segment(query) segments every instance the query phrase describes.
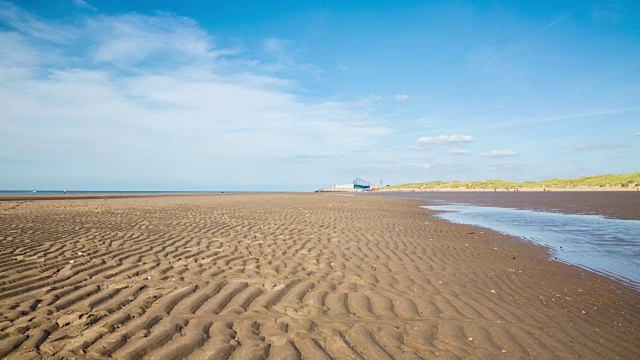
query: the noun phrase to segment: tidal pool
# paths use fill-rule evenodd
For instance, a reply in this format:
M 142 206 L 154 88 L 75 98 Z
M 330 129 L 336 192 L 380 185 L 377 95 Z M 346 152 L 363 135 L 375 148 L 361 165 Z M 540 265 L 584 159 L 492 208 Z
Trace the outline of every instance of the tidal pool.
M 473 225 L 492 229 L 496 231 L 518 237 L 550 248 L 557 260 L 583 267 L 627 283 L 640 290 L 640 220 L 630 220 L 610 219 L 595 215 L 575 215 L 493 207 L 458 205 L 423 206 L 429 209 L 441 211 L 437 216 L 455 223 Z

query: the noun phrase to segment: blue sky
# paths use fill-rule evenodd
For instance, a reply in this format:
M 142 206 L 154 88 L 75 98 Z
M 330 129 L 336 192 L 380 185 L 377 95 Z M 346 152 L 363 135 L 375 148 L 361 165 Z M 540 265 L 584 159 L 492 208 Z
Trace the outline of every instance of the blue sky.
M 155 190 L 311 190 L 360 177 L 385 184 L 423 181 L 499 179 L 518 181 L 640 171 L 640 2 L 634 0 L 570 1 L 168 1 L 29 0 L 0 3 L 0 189 Z

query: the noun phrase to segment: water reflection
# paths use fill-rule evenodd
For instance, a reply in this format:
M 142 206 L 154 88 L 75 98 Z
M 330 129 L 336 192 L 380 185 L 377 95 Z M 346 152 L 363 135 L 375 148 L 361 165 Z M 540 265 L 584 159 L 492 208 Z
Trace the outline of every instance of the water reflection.
M 572 215 L 503 208 L 456 205 L 443 205 L 441 206 L 424 206 L 429 209 L 446 211 L 437 216 L 455 223 L 474 225 L 493 229 L 499 232 L 519 237 L 551 248 L 558 260 L 588 268 L 626 282 L 640 289 L 640 221 L 632 220 L 607 219 L 599 216 L 589 215 Z

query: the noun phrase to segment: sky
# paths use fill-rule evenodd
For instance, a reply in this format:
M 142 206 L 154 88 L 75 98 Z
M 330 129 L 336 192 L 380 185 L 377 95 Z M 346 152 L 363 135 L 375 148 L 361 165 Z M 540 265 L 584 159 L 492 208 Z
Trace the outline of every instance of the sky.
M 350 183 L 356 176 L 382 185 L 424 181 L 498 179 L 516 181 L 640 172 L 640 2 L 636 0 L 548 1 L 256 1 L 0 0 L 0 189 L 139 190 L 208 190 L 309 191 L 335 184 Z

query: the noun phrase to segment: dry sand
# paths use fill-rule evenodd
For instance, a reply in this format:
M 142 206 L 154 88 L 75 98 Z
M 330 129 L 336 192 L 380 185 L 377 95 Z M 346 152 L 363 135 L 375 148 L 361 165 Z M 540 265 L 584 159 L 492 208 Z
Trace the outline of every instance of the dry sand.
M 0 202 L 0 357 L 22 359 L 48 357 L 52 358 L 255 359 L 344 359 L 495 358 L 514 359 L 637 358 L 640 353 L 640 292 L 611 280 L 564 264 L 548 261 L 545 249 L 479 228 L 450 224 L 417 207 L 424 202 L 399 199 L 309 194 L 226 195 L 166 196 L 119 199 L 84 199 Z

